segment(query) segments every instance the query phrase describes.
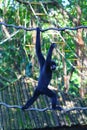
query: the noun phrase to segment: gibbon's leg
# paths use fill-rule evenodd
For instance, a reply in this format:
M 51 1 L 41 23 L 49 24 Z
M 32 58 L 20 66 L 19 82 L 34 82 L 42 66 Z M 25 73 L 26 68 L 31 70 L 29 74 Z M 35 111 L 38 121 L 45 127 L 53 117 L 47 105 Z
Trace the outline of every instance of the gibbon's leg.
M 34 103 L 34 100 L 35 102 L 38 97 L 39 97 L 40 93 L 36 88 L 33 95 L 22 108 L 22 110 L 27 109 Z
M 62 110 L 64 109 L 60 106 L 58 105 L 57 107 L 57 97 L 56 93 L 51 90 L 47 88 L 47 89 L 44 90 L 44 94 L 51 98 L 52 102 L 52 109 L 61 111 Z

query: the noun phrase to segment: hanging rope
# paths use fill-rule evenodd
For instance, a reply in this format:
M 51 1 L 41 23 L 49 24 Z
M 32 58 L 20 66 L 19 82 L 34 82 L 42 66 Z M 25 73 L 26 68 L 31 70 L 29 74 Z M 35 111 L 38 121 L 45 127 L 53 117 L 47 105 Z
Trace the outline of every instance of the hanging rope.
M 18 29 L 17 31 L 10 35 L 11 36 L 6 39 L 0 42 L 0 45 L 11 39 L 13 37 L 20 31 Z
M 62 31 L 69 30 L 74 30 L 83 29 L 81 28 L 86 29 L 87 29 L 87 26 L 79 26 L 75 27 L 71 27 L 57 28 L 53 28 L 41 29 L 41 32 L 49 31 L 50 30 Z M 27 28 L 23 26 L 18 26 L 11 24 L 7 24 L 4 22 L 0 22 L 0 25 L 3 25 L 7 27 L 12 27 L 16 29 L 22 29 L 28 31 L 32 31 L 37 29 L 35 28 Z
M 73 111 L 78 110 L 76 111 L 83 110 L 87 110 L 87 107 L 72 107 L 74 108 L 70 108 L 68 109 L 66 108 L 61 111 L 63 113 L 71 111 Z M 50 110 L 50 111 L 54 111 L 54 109 L 48 107 L 46 108 L 41 108 L 43 109 L 35 108 L 29 108 L 24 111 L 38 111 L 42 112 Z M 16 108 L 21 109 L 22 107 L 23 106 L 15 105 L 9 105 L 5 103 L 1 102 L 0 101 L 0 105 L 2 105 L 8 108 Z M 57 109 L 56 110 L 57 112 Z

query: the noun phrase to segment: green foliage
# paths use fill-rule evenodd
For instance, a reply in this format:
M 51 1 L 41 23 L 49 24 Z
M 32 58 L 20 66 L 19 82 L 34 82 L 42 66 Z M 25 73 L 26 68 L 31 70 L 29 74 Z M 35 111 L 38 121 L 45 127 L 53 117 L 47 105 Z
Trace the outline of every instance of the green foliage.
M 28 27 L 35 27 L 39 25 L 42 29 L 50 27 L 67 27 L 65 26 L 71 27 L 76 26 L 75 20 L 79 20 L 78 19 L 77 5 L 79 5 L 81 9 L 82 15 L 81 13 L 80 24 L 83 25 L 87 25 L 87 21 L 86 14 L 87 10 L 86 5 L 87 7 L 87 2 L 85 1 L 81 1 L 75 0 L 67 2 L 67 1 L 63 0 L 57 0 L 57 3 L 53 5 L 54 4 L 49 4 L 45 6 L 45 10 L 47 11 L 48 15 L 45 14 L 43 9 L 40 5 L 38 10 L 38 5 L 34 5 L 32 6 L 37 13 L 43 13 L 46 15 L 38 16 L 38 20 L 36 18 L 29 6 L 23 3 L 24 2 L 28 2 L 28 0 L 26 0 L 21 3 L 16 2 L 18 1 L 13 1 L 7 0 L 6 4 L 4 0 L 3 1 L 2 7 L 0 7 L 0 16 L 6 23 L 11 24 L 20 25 Z M 24 30 L 20 30 L 15 36 L 5 42 L 3 40 L 8 38 L 5 31 L 1 25 L 0 28 L 0 41 L 3 41 L 3 43 L 0 47 L 0 74 L 7 78 L 8 79 L 13 79 L 11 80 L 17 79 L 18 75 L 30 77 L 37 79 L 38 79 L 39 71 L 36 54 L 35 51 L 35 34 L 32 32 L 25 32 Z M 66 74 L 70 73 L 72 68 L 70 63 L 75 64 L 75 61 L 73 60 L 76 56 L 75 55 L 77 50 L 76 49 L 76 37 L 77 31 L 68 31 L 60 32 L 52 31 L 48 31 L 46 32 L 41 34 L 41 48 L 45 58 L 51 43 L 51 42 L 55 42 L 57 43 L 57 47 L 65 57 L 65 60 L 56 50 L 54 51 L 53 60 L 54 58 L 57 64 L 57 69 L 53 76 L 53 79 L 51 83 L 52 85 L 56 86 L 61 85 L 59 86 L 64 86 L 63 75 L 64 77 L 64 61 L 66 65 Z M 73 75 L 72 76 L 70 85 L 69 92 L 70 93 L 74 95 L 79 95 L 79 90 L 80 82 L 79 78 L 77 71 L 74 71 Z M 18 30 L 15 29 L 10 27 L 6 27 L 7 31 L 10 35 Z M 87 38 L 85 30 L 83 30 L 83 36 L 85 45 L 87 42 Z M 84 53 L 86 56 L 86 53 L 87 49 L 84 49 Z M 87 86 L 85 82 L 83 82 L 83 86 Z M 39 0 L 35 0 L 32 2 L 39 2 Z M 62 44 L 63 41 L 63 44 L 65 40 L 65 45 Z M 48 3 L 48 0 L 44 1 Z M 65 1 L 64 5 L 63 3 Z

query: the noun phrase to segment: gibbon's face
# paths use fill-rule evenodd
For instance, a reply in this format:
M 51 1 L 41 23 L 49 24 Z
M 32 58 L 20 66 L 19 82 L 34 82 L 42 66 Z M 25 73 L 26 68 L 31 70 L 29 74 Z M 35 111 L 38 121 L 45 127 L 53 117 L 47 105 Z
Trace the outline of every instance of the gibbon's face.
M 56 65 L 55 61 L 51 61 L 50 69 L 53 71 L 56 69 Z

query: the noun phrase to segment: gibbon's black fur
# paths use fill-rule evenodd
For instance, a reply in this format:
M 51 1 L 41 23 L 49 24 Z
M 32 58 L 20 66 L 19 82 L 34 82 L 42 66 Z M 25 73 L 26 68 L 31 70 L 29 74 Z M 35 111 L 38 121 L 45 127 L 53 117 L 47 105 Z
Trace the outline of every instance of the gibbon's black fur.
M 27 107 L 30 107 L 39 96 L 39 95 L 43 95 L 43 94 L 51 98 L 52 102 L 52 107 L 53 109 L 57 109 L 61 111 L 63 109 L 59 106 L 56 106 L 57 102 L 57 97 L 55 92 L 49 89 L 48 90 L 48 86 L 52 77 L 52 73 L 54 69 L 55 71 L 56 67 L 56 63 L 52 60 L 51 61 L 52 53 L 52 52 L 56 45 L 55 43 L 52 43 L 49 49 L 46 59 L 44 58 L 42 52 L 41 52 L 40 37 L 40 29 L 41 28 L 37 27 L 36 40 L 36 52 L 40 66 L 40 74 L 37 87 L 36 88 L 33 95 L 22 108 L 22 110 L 27 109 L 29 108 Z

